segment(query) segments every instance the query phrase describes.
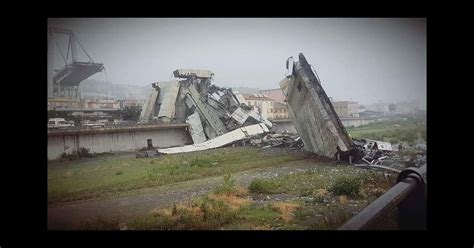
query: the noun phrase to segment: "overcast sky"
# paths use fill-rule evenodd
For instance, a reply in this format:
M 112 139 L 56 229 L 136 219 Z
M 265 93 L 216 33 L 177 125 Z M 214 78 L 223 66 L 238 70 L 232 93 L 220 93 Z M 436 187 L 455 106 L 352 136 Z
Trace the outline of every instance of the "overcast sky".
M 273 19 L 261 18 L 218 18 L 167 18 L 145 19 L 75 18 L 71 19 L 49 19 L 49 25 L 72 29 L 95 62 L 103 63 L 106 69 L 108 80 L 114 83 L 140 85 L 146 85 L 158 81 L 172 80 L 172 72 L 178 68 L 209 69 L 215 73 L 215 84 L 228 87 L 237 86 L 266 89 L 277 88 L 286 71 L 285 64 L 287 58 L 292 56 L 297 60 L 298 53 L 302 52 L 310 64 L 314 65 L 327 94 L 339 100 L 355 100 L 365 104 L 381 101 L 390 102 L 419 99 L 426 102 L 426 19 L 361 18 L 277 18 Z M 58 67 L 64 65 L 58 52 L 56 52 L 55 63 Z M 105 81 L 105 73 L 99 73 L 91 78 Z M 78 51 L 80 58 L 86 58 L 82 51 Z M 60 46 L 67 43 L 59 41 Z

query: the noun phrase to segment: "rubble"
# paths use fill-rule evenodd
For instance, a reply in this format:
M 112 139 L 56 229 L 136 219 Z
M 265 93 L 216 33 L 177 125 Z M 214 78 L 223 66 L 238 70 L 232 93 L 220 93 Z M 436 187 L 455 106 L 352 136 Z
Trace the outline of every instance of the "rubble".
M 303 143 L 299 135 L 286 132 L 280 133 L 282 134 L 271 133 L 254 136 L 234 142 L 230 145 L 235 146 L 244 146 L 248 145 L 253 146 L 264 148 L 277 147 L 283 148 L 284 147 L 299 149 L 303 147 Z
M 272 123 L 264 118 L 247 105 L 242 95 L 238 92 L 234 93 L 231 89 L 221 88 L 212 84 L 212 78 L 214 74 L 210 70 L 179 69 L 172 72 L 177 79 L 166 82 L 158 82 L 152 84 L 153 88 L 148 98 L 145 103 L 140 116 L 140 122 L 147 122 L 155 120 L 161 122 L 181 123 L 185 122 L 190 124 L 190 131 L 194 144 L 199 144 L 230 132 L 239 128 L 256 124 L 263 123 L 267 126 L 267 129 L 272 127 Z
M 151 149 L 149 150 L 145 150 L 147 151 L 140 152 L 135 155 L 136 158 L 153 157 L 163 155 L 161 154 L 155 149 Z
M 426 163 L 426 150 L 420 149 L 420 145 L 413 148 L 407 147 L 400 149 L 401 145 L 394 145 L 387 142 L 364 139 L 353 139 L 354 144 L 359 147 L 363 147 L 364 155 L 360 161 L 356 161 L 356 165 L 373 168 L 385 169 L 397 172 L 399 172 L 405 168 L 410 167 L 420 167 Z

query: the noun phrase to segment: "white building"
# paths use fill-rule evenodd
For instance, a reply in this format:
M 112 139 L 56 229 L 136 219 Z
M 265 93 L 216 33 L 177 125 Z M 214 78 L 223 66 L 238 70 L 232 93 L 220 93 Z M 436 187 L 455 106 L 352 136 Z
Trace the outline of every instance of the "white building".
M 359 105 L 357 101 L 333 101 L 332 104 L 334 108 L 334 109 L 340 118 L 355 118 L 359 117 Z
M 272 117 L 273 113 L 273 104 L 274 100 L 265 96 L 266 95 L 260 94 L 243 94 L 243 96 L 246 101 L 248 106 L 253 107 L 256 112 L 260 114 L 263 118 L 268 119 Z

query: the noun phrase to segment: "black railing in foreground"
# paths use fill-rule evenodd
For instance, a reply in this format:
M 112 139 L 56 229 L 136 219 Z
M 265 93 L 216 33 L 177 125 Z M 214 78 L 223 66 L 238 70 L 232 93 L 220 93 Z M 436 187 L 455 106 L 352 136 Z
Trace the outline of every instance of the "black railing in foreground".
M 419 168 L 411 167 L 400 172 L 397 179 L 397 183 L 388 191 L 373 202 L 362 211 L 339 228 L 338 230 L 369 230 L 371 226 L 396 208 L 398 221 L 398 226 L 400 230 L 426 230 L 426 164 Z

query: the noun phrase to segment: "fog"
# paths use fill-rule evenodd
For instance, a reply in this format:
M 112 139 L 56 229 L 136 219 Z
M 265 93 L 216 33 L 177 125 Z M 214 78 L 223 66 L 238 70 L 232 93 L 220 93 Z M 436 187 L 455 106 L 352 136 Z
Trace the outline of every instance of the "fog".
M 66 19 L 49 19 L 48 24 L 57 27 L 72 29 L 81 43 L 95 62 L 103 63 L 106 69 L 108 80 L 114 83 L 137 85 L 143 86 L 158 81 L 172 80 L 172 72 L 178 68 L 209 69 L 215 73 L 215 83 L 220 86 L 232 87 L 248 87 L 265 89 L 278 88 L 278 83 L 285 75 L 285 63 L 287 58 L 292 56 L 297 60 L 298 53 L 302 52 L 306 58 L 315 68 L 327 94 L 338 100 L 353 100 L 366 104 L 380 101 L 391 102 L 419 100 L 426 104 L 426 19 L 417 19 L 371 18 L 365 19 L 355 18 L 270 18 L 228 18 L 161 18 L 151 19 L 70 18 Z M 56 67 L 64 65 L 58 52 L 54 59 Z M 105 81 L 105 73 L 99 73 L 90 78 Z M 88 61 L 82 51 L 78 51 L 81 59 Z

